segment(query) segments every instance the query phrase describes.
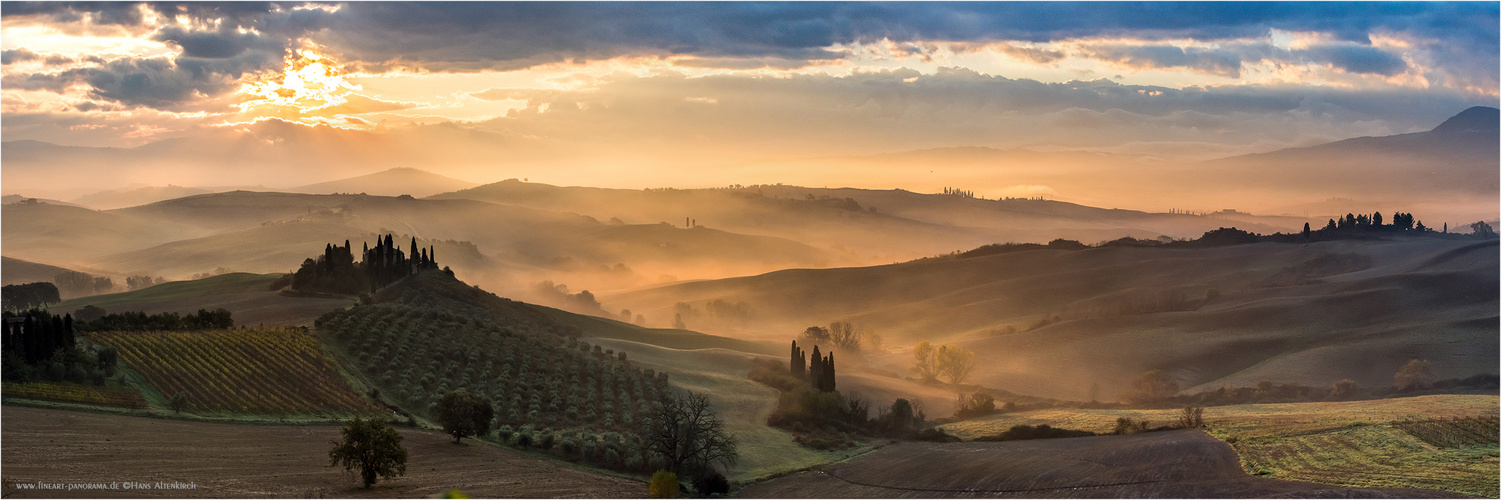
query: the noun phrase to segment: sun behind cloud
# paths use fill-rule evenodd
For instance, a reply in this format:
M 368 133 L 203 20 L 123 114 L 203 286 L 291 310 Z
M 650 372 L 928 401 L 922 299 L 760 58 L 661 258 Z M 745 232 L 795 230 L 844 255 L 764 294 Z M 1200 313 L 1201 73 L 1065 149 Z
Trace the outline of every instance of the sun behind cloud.
M 272 74 L 257 82 L 247 82 L 236 92 L 246 99 L 235 105 L 244 113 L 295 119 L 312 118 L 322 115 L 318 112 L 347 103 L 354 92 L 362 89 L 360 85 L 347 82 L 334 61 L 318 52 L 313 47 L 306 47 L 294 51 L 286 57 L 284 70 L 279 74 Z

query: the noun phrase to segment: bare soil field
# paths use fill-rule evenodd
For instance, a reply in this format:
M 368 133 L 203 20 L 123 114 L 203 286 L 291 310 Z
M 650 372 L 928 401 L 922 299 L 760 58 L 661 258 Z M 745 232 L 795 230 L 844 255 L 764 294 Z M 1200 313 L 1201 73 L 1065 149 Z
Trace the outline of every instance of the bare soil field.
M 750 486 L 738 492 L 741 497 L 788 498 L 912 498 L 1025 497 L 1152 498 L 1311 497 L 1427 498 L 1460 496 L 1452 493 L 1412 489 L 1362 489 L 1255 477 L 1244 474 L 1231 447 L 1199 431 L 1182 430 L 1131 435 L 989 443 L 903 443 L 848 460 Z
M 369 490 L 361 488 L 353 475 L 327 463 L 328 442 L 340 436 L 338 426 L 261 426 L 202 423 L 7 406 L 3 407 L 3 498 L 299 497 L 428 498 L 454 488 L 475 497 L 568 498 L 644 497 L 646 490 L 644 483 L 591 472 L 470 440 L 455 446 L 450 438 L 438 432 L 401 429 L 409 455 L 406 475 L 390 482 L 382 481 Z M 17 486 L 40 483 L 63 484 L 145 482 L 147 489 L 101 489 L 50 490 L 22 489 Z M 192 483 L 193 489 L 155 489 L 158 482 Z

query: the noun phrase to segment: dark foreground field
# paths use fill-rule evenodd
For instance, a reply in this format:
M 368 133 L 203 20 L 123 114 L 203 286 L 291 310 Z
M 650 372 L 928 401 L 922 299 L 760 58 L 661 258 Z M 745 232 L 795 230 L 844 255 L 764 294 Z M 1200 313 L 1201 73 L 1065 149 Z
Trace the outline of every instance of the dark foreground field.
M 989 443 L 903 443 L 846 461 L 750 486 L 739 492 L 742 497 L 788 498 L 877 498 L 996 497 L 1183 498 L 1224 498 L 1228 497 L 1417 498 L 1458 496 L 1447 492 L 1406 489 L 1358 489 L 1247 476 L 1241 469 L 1231 447 L 1201 432 L 1186 430 L 1134 435 Z
M 5 406 L 3 410 L 3 498 L 62 497 L 379 497 L 424 498 L 455 488 L 473 497 L 576 498 L 641 497 L 647 492 L 643 483 L 579 470 L 482 443 L 452 444 L 452 440 L 437 432 L 402 430 L 409 453 L 407 475 L 392 482 L 381 482 L 369 490 L 362 489 L 344 469 L 328 467 L 328 442 L 340 434 L 337 426 L 262 426 L 202 423 Z M 18 484 L 42 483 L 180 482 L 196 484 L 195 489 L 85 490 L 24 490 Z

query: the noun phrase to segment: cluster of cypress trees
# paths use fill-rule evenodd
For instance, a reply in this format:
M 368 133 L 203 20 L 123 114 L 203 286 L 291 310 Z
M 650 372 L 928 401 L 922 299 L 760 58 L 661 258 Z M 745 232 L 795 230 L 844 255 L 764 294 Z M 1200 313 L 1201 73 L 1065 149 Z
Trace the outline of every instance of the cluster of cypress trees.
M 292 288 L 296 290 L 354 294 L 380 288 L 425 269 L 437 269 L 433 247 L 419 248 L 413 236 L 409 252 L 404 252 L 394 244 L 393 236 L 389 233 L 383 237 L 378 237 L 373 248 L 368 242 L 364 244 L 361 263 L 355 262 L 350 243 L 347 239 L 342 247 L 332 244 L 326 245 L 323 255 L 315 259 L 307 259 L 293 276 Z
M 32 364 L 51 359 L 57 350 L 71 348 L 77 344 L 71 315 L 56 316 L 41 310 L 30 310 L 22 316 L 9 313 L 5 313 L 3 349 L 7 351 L 17 350 L 21 352 L 26 362 Z
M 832 351 L 826 356 L 822 356 L 817 345 L 813 347 L 811 363 L 806 353 L 797 344 L 794 339 L 791 348 L 790 370 L 793 376 L 801 380 L 808 382 L 810 386 L 824 392 L 832 392 L 836 391 L 835 374 L 835 365 Z

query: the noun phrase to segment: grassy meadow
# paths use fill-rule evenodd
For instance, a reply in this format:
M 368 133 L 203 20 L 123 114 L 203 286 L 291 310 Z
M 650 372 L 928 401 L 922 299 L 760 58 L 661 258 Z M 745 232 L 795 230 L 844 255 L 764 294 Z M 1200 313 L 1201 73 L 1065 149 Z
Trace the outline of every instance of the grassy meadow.
M 72 311 L 88 305 L 92 305 L 103 308 L 107 311 L 127 310 L 142 303 L 178 301 L 193 299 L 208 295 L 213 295 L 268 291 L 270 284 L 282 274 L 229 273 L 204 279 L 168 282 L 135 291 L 115 293 L 69 299 L 54 305 L 49 308 L 56 311 Z
M 1501 412 L 1501 399 L 1494 395 L 1432 395 L 1364 401 L 1238 405 L 1206 408 L 1204 416 L 1208 433 L 1233 445 L 1247 473 L 1275 478 L 1357 487 L 1425 488 L 1488 497 L 1500 496 L 1496 418 Z M 1113 430 L 1117 418 L 1147 419 L 1154 426 L 1174 423 L 1181 410 L 1091 409 L 1063 408 L 1002 414 L 979 419 L 941 425 L 946 432 L 968 440 L 1001 433 L 1012 426 L 1046 424 L 1056 427 L 1103 432 Z M 1427 436 L 1435 426 L 1442 434 L 1460 436 L 1449 440 Z

